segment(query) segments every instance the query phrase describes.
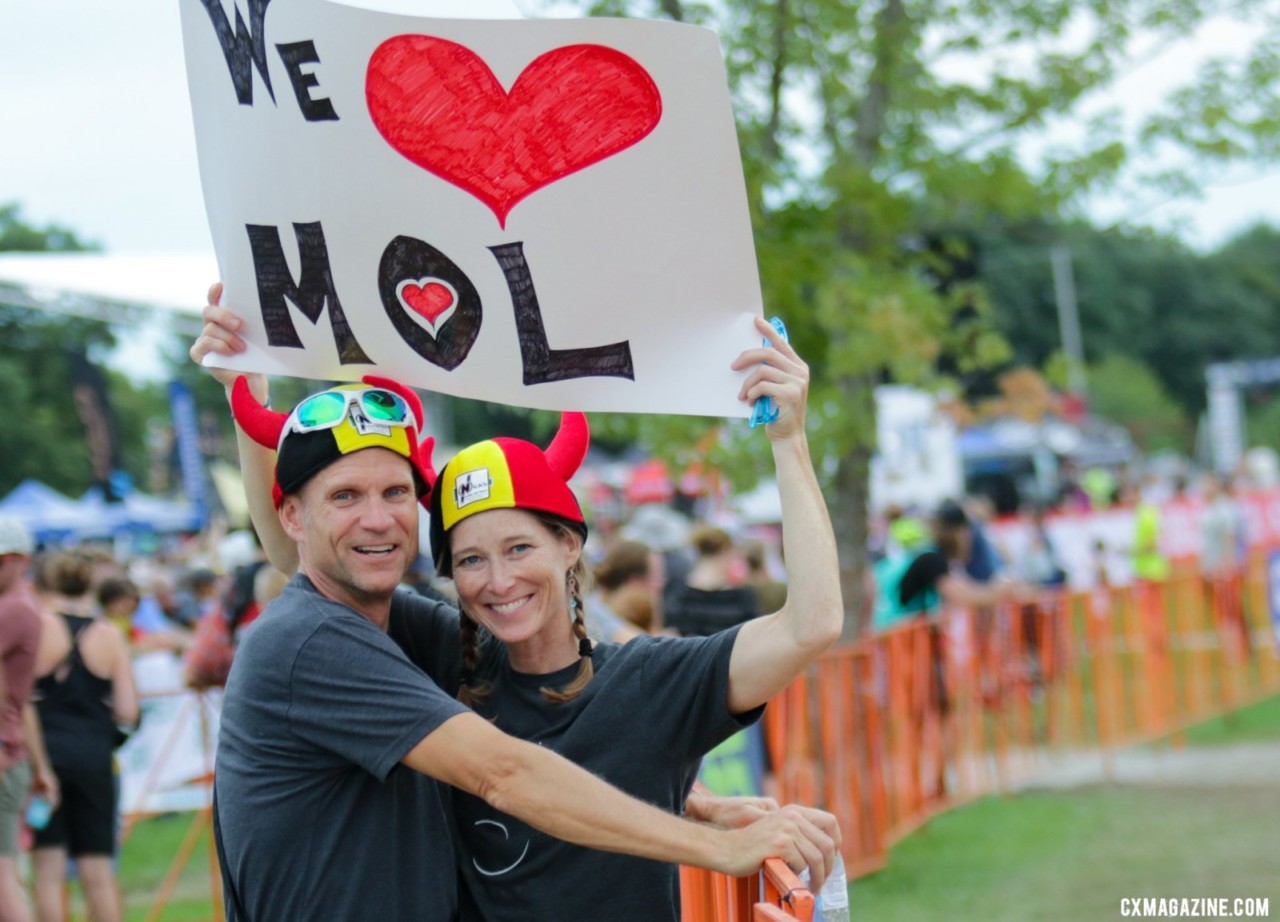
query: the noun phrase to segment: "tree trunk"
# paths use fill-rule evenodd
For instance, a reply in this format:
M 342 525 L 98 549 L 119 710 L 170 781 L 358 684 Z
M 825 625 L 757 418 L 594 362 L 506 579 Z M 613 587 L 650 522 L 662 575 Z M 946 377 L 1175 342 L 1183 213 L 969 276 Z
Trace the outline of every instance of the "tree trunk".
M 792 27 L 789 4 L 789 0 L 777 0 L 773 22 L 773 50 L 770 62 L 769 99 L 769 114 L 764 143 L 764 157 L 771 170 L 781 158 L 782 150 L 779 138 L 782 120 L 782 96 L 788 62 L 788 38 Z
M 868 504 L 870 465 L 875 443 L 874 381 L 870 375 L 845 377 L 839 382 L 844 404 L 848 411 L 848 424 L 857 435 L 842 453 L 838 461 L 834 481 L 835 494 L 830 503 L 837 546 L 845 614 L 843 640 L 855 639 L 868 631 L 872 596 L 869 592 L 869 508 Z

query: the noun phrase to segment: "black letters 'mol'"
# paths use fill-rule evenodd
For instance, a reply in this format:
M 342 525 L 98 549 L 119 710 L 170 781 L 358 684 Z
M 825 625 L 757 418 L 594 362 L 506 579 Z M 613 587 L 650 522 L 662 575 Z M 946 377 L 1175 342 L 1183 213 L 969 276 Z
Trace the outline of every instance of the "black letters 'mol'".
M 256 68 L 274 103 L 275 99 L 266 58 L 267 49 L 264 33 L 265 13 L 270 0 L 248 0 L 250 26 L 246 28 L 238 6 L 235 7 L 235 27 L 233 31 L 220 0 L 201 0 L 214 28 L 216 36 L 224 54 L 239 105 L 252 105 L 252 66 Z
M 505 276 L 512 299 L 523 364 L 523 380 L 526 385 L 593 376 L 613 376 L 634 380 L 634 370 L 628 341 L 578 349 L 551 349 L 549 344 L 531 276 L 524 256 L 522 241 L 490 247 Z
M 246 225 L 253 258 L 260 305 L 269 345 L 292 348 L 303 348 L 285 301 L 292 301 L 307 319 L 316 325 L 327 302 L 330 312 L 330 322 L 339 359 L 342 364 L 373 364 L 356 340 L 343 312 L 334 283 L 321 223 L 293 224 L 300 255 L 300 278 L 295 284 L 285 259 L 278 228 L 270 225 Z

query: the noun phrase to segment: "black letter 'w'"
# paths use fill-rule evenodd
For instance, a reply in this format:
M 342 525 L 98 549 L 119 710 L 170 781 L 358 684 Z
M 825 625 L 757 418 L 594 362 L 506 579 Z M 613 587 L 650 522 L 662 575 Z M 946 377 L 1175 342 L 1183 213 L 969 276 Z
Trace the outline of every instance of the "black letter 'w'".
M 200 0 L 209 16 L 224 54 L 239 104 L 252 106 L 252 75 L 251 64 L 255 66 L 274 103 L 274 96 L 267 64 L 267 46 L 264 35 L 264 19 L 269 0 L 248 0 L 250 25 L 247 30 L 237 3 L 235 7 L 235 26 L 234 33 L 220 0 Z

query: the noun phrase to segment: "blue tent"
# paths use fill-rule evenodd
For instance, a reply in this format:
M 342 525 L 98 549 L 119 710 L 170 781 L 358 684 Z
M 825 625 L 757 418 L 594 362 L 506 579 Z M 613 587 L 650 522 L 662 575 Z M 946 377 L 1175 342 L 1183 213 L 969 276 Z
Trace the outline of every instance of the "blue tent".
M 105 518 L 94 514 L 79 503 L 37 480 L 28 478 L 21 483 L 0 502 L 0 514 L 13 516 L 24 522 L 38 543 L 59 543 L 84 537 L 102 537 L 111 535 L 110 524 Z
M 161 534 L 198 531 L 202 525 L 198 509 L 191 502 L 166 499 L 134 492 L 118 503 L 106 503 L 99 488 L 91 488 L 77 501 L 34 479 L 24 480 L 0 502 L 0 514 L 11 515 L 23 521 L 39 544 L 61 544 L 88 539 L 109 539 L 126 534 L 150 533 Z
M 124 533 L 155 533 L 162 534 L 197 531 L 201 528 L 201 516 L 194 504 L 188 501 L 173 500 L 134 492 L 128 493 L 120 503 L 106 503 L 100 487 L 92 487 L 80 498 L 78 505 L 94 517 L 110 522 L 112 536 Z

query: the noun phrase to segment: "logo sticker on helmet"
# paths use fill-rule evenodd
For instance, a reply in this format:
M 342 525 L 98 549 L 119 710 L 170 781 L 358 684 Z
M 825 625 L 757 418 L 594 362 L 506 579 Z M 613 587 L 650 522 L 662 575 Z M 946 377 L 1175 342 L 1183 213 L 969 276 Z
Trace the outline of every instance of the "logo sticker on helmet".
M 358 433 L 362 436 L 373 434 L 387 437 L 391 436 L 391 428 L 385 423 L 370 419 L 358 405 L 352 404 L 349 415 L 352 423 Z
M 465 472 L 458 476 L 455 483 L 454 494 L 455 505 L 459 508 L 489 498 L 492 481 L 487 467 Z

